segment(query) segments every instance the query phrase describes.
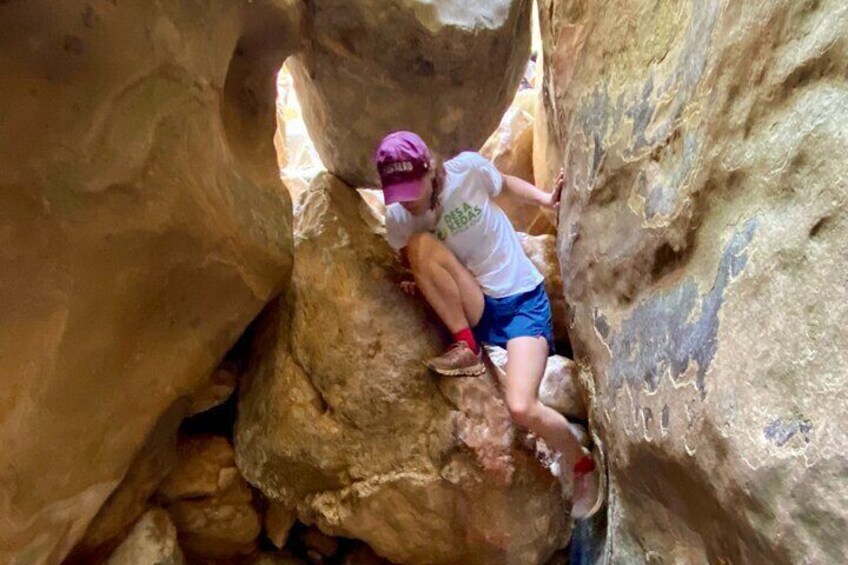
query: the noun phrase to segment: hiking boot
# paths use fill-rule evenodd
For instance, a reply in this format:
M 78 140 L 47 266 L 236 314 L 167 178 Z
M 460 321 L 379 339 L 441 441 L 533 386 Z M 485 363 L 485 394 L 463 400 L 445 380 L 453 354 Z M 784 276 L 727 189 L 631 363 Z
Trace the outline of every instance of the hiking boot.
M 463 341 L 459 341 L 450 346 L 445 353 L 440 356 L 429 360 L 426 364 L 430 370 L 440 375 L 455 377 L 478 376 L 484 374 L 486 370 L 482 357 L 482 348 L 478 354 L 473 353 L 467 344 Z

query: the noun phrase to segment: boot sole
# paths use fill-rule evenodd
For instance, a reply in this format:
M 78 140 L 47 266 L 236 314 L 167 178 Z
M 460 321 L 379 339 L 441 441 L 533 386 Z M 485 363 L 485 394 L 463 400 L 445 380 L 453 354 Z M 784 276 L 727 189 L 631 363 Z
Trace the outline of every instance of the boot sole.
M 486 373 L 486 366 L 482 363 L 476 366 L 456 369 L 439 369 L 427 364 L 427 368 L 438 375 L 450 377 L 478 377 Z

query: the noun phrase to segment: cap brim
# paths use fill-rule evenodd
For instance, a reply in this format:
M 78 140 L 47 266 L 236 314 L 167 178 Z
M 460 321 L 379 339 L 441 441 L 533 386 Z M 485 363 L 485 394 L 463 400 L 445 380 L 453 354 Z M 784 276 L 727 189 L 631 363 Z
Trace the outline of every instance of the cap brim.
M 383 187 L 385 204 L 388 205 L 399 202 L 406 202 L 418 200 L 424 192 L 424 179 L 417 179 L 415 180 L 402 182 L 389 185 Z

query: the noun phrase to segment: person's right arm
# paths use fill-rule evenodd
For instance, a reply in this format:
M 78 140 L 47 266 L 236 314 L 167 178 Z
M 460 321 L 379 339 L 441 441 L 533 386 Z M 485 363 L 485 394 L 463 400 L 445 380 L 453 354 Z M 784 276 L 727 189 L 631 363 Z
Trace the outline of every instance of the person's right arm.
M 402 266 L 409 271 L 411 270 L 411 264 L 409 260 L 407 242 L 411 234 L 410 227 L 399 222 L 392 214 L 388 213 L 386 217 L 386 228 L 387 238 L 390 246 L 398 252 Z M 404 280 L 400 282 L 401 289 L 407 294 L 412 295 L 416 295 L 416 286 L 414 280 Z

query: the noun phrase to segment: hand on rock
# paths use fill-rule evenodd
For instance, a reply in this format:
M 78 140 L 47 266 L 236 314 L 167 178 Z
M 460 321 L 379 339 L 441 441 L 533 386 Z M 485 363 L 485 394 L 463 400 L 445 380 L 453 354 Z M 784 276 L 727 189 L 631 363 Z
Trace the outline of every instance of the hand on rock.
M 564 169 L 561 169 L 556 179 L 553 190 L 551 194 L 551 208 L 557 209 L 561 198 L 561 194 L 564 186 Z
M 400 284 L 401 289 L 407 294 L 411 296 L 415 296 L 417 292 L 417 287 L 415 281 L 402 281 Z

